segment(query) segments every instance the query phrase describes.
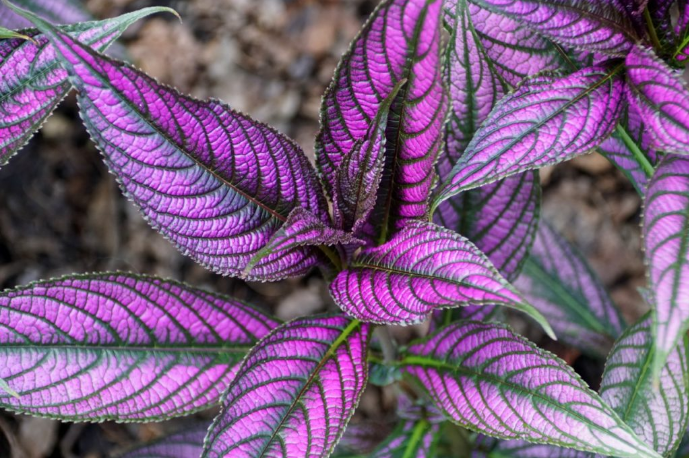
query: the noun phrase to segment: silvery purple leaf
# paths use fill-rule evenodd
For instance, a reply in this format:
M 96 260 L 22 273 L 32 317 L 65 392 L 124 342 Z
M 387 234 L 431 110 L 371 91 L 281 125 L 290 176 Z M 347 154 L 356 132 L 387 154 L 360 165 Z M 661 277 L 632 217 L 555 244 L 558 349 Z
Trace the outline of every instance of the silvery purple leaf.
M 26 9 L 44 18 L 54 24 L 70 24 L 81 22 L 92 21 L 93 17 L 87 12 L 80 0 L 14 0 L 13 4 Z M 13 12 L 6 5 L 0 4 L 0 25 L 12 29 L 20 29 L 33 26 L 29 21 Z
M 369 330 L 368 325 L 348 319 L 340 314 L 296 319 L 278 328 L 255 346 L 247 356 L 223 397 L 221 412 L 210 428 L 202 456 L 206 458 L 227 457 L 328 457 L 335 447 L 355 409 L 366 382 L 367 372 L 366 358 Z
M 245 269 L 246 276 L 250 278 L 252 269 L 264 259 L 270 257 L 271 261 L 270 270 L 279 277 L 282 269 L 291 269 L 293 265 L 292 257 L 299 256 L 299 248 L 310 246 L 330 246 L 340 244 L 363 244 L 363 242 L 355 238 L 350 234 L 334 228 L 303 208 L 295 208 L 284 223 L 261 250 L 252 258 Z M 339 265 L 339 258 L 333 261 Z M 263 264 L 263 268 L 269 267 Z
M 453 232 L 430 223 L 411 221 L 384 245 L 364 249 L 354 258 L 347 269 L 339 273 L 330 286 L 330 293 L 340 308 L 353 317 L 369 322 L 388 324 L 413 324 L 424 320 L 436 309 L 474 305 L 500 305 L 514 308 L 530 315 L 549 333 L 551 329 L 539 312 L 526 302 L 516 291 L 495 269 L 487 258 L 467 239 Z
M 600 67 L 589 67 L 562 78 L 540 77 L 531 79 L 500 101 L 482 125 L 455 166 L 434 200 L 434 207 L 444 200 L 465 190 L 481 186 L 527 170 L 557 163 L 588 152 L 600 144 L 615 128 L 623 107 L 623 82 L 617 75 L 620 67 L 610 70 Z
M 685 82 L 666 64 L 654 54 L 652 50 L 639 46 L 634 46 L 626 58 L 627 76 L 627 93 L 629 101 L 640 113 L 650 130 L 654 140 L 654 145 L 657 149 L 667 152 L 681 154 L 689 154 L 689 107 L 687 103 L 689 99 L 689 90 Z
M 325 222 L 329 220 L 326 203 L 314 170 L 301 149 L 291 140 L 271 128 L 235 111 L 218 101 L 199 101 L 180 94 L 127 64 L 108 58 L 81 44 L 28 12 L 23 12 L 48 36 L 60 53 L 60 58 L 78 92 L 82 118 L 92 138 L 104 155 L 109 168 L 117 177 L 125 194 L 140 207 L 146 219 L 185 254 L 217 273 L 239 276 L 254 255 L 266 245 L 294 208 L 303 207 Z M 304 273 L 319 260 L 314 247 L 298 248 L 286 258 L 281 252 L 270 255 L 253 267 L 251 279 L 274 280 Z M 278 257 L 282 260 L 277 269 L 273 264 Z
M 429 394 L 434 403 L 459 425 L 485 434 L 508 439 L 523 439 L 533 442 L 557 445 L 617 457 L 661 457 L 637 437 L 631 429 L 592 391 L 566 363 L 502 326 L 477 322 L 458 322 L 445 327 L 428 337 L 412 343 L 401 362 L 404 372 Z
M 33 135 L 69 91 L 71 86 L 67 79 L 67 73 L 60 65 L 57 54 L 44 36 L 34 29 L 24 31 L 33 41 L 20 39 L 0 40 L 0 166 L 5 164 Z M 62 30 L 79 40 L 101 51 L 105 50 L 116 39 L 134 22 L 148 15 L 158 12 L 175 12 L 167 8 L 158 7 L 145 9 L 104 21 L 84 23 L 63 27 Z M 19 18 L 18 14 L 10 13 Z
M 622 332 L 625 326 L 619 311 L 610 298 L 606 290 L 581 254 L 560 234 L 542 220 L 531 253 L 515 285 L 531 304 L 544 314 L 552 325 L 558 337 L 564 342 L 597 356 L 604 356 L 615 338 Z
M 435 424 L 423 419 L 415 421 L 411 420 L 402 420 L 390 436 L 369 455 L 370 458 L 425 458 L 435 456 L 435 450 L 440 437 L 441 427 L 439 424 Z
M 604 0 L 469 0 L 478 6 L 511 18 L 569 48 L 581 49 L 590 52 L 596 52 L 623 57 L 636 40 L 631 22 L 623 9 L 617 6 L 614 1 Z
M 195 458 L 200 456 L 202 452 L 204 440 L 209 426 L 204 424 L 186 429 L 171 435 L 165 436 L 148 444 L 133 449 L 122 455 L 117 458 Z
M 224 388 L 234 377 L 236 365 L 251 347 L 278 324 L 275 320 L 239 301 L 186 286 L 173 281 L 121 273 L 105 273 L 69 277 L 37 283 L 0 294 L 0 356 L 0 375 L 20 397 L 16 398 L 0 390 L 0 406 L 13 411 L 70 421 L 152 421 L 192 413 L 217 403 Z
M 475 449 L 472 451 L 471 458 L 575 458 L 593 458 L 592 454 L 569 448 L 559 447 L 554 445 L 530 443 L 524 440 L 499 440 L 488 436 L 478 435 L 475 442 Z
M 467 3 L 468 10 L 474 34 L 478 37 L 483 51 L 493 67 L 493 72 L 514 88 L 525 78 L 545 72 L 559 69 L 565 62 L 565 56 L 559 47 L 549 40 L 523 25 L 515 21 L 509 16 L 498 14 L 465 1 L 445 0 L 445 18 L 454 30 L 454 20 L 458 3 Z
M 455 9 L 445 15 L 452 31 L 445 55 L 445 63 L 443 67 L 443 78 L 449 90 L 450 100 L 448 121 L 445 127 L 445 144 L 438 161 L 437 168 L 440 180 L 445 180 L 456 162 L 460 158 L 480 124 L 486 119 L 496 103 L 506 92 L 505 85 L 496 74 L 476 34 L 465 0 L 455 1 Z
M 322 127 L 317 139 L 317 163 L 329 191 L 335 186 L 336 172 L 345 158 L 366 135 L 381 106 L 401 80 L 408 80 L 395 101 L 387 126 L 386 162 L 388 169 L 379 191 L 380 223 L 383 229 L 383 239 L 388 228 L 396 227 L 398 220 L 423 216 L 426 211 L 427 199 L 435 178 L 434 165 L 440 146 L 446 103 L 440 72 L 440 19 L 443 0 L 385 0 L 376 9 L 341 61 L 331 84 L 324 95 L 321 118 Z
M 454 196 L 441 204 L 434 215 L 434 221 L 438 224 L 454 230 L 469 239 L 484 253 L 503 276 L 509 281 L 515 280 L 519 273 L 534 240 L 539 221 L 541 192 L 537 171 L 528 171 Z
M 354 145 L 348 155 L 344 156 L 339 166 L 335 172 L 335 179 L 330 181 L 332 185 L 333 214 L 336 225 L 342 229 L 351 231 L 357 235 L 367 231 L 371 237 L 375 236 L 374 231 L 370 226 L 368 218 L 376 204 L 380 183 L 383 177 L 385 162 L 386 132 L 391 106 L 395 98 L 407 79 L 403 79 L 394 87 L 392 91 L 380 106 L 365 136 Z
M 686 358 L 689 342 L 685 335 L 680 344 L 669 354 L 661 371 L 657 387 L 648 368 L 652 364 L 653 354 L 652 319 L 648 314 L 636 324 L 630 328 L 618 339 L 607 360 L 600 389 L 601 398 L 617 412 L 621 419 L 634 430 L 636 434 L 663 456 L 671 456 L 677 448 L 686 430 L 689 419 L 689 363 Z
M 653 331 L 655 348 L 654 367 L 657 376 L 667 357 L 673 350 L 689 327 L 689 230 L 689 159 L 682 156 L 667 155 L 660 163 L 649 185 L 644 206 L 643 239 L 644 237 L 646 262 L 648 267 L 650 297 L 653 313 Z

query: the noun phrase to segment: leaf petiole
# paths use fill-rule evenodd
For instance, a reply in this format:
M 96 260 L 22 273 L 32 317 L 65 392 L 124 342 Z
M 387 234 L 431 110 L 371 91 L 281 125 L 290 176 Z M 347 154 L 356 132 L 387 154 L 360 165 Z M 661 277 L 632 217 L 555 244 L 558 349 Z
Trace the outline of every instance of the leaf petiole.
M 645 154 L 627 132 L 625 128 L 618 124 L 615 129 L 615 131 L 619 136 L 631 153 L 634 159 L 639 165 L 647 177 L 651 178 L 655 171 L 654 166 L 649 161 Z

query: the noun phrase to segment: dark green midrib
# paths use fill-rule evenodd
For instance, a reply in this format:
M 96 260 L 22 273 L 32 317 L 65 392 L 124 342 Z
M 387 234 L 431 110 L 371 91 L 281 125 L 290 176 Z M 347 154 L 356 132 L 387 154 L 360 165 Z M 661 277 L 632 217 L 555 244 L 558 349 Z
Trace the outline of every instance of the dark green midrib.
M 287 217 L 259 200 L 238 188 L 237 186 L 211 169 L 185 150 L 164 132 L 161 131 L 155 124 L 140 113 L 139 109 L 117 90 L 93 68 L 93 66 L 76 53 L 74 53 L 77 59 L 85 66 L 90 69 L 90 74 L 102 83 L 119 99 L 121 103 L 129 108 L 140 119 L 150 128 L 163 138 L 165 142 L 195 163 L 198 167 L 211 175 L 218 181 L 226 185 L 239 195 L 256 205 L 268 213 L 274 218 L 282 222 L 286 221 Z M 42 28 L 48 29 L 55 40 L 60 40 L 64 46 L 70 47 L 54 32 L 59 30 L 49 24 L 39 19 Z M 65 58 L 65 64 L 72 68 L 72 72 L 74 72 L 73 67 Z M 89 48 L 89 54 L 93 54 Z
M 595 331 L 604 335 L 611 336 L 611 334 L 596 316 L 591 313 L 577 298 L 570 290 L 562 285 L 559 280 L 554 278 L 537 262 L 531 258 L 527 258 L 523 265 L 523 273 L 546 286 L 547 289 L 555 293 L 557 297 L 562 299 L 562 303 L 572 312 L 581 319 L 586 326 Z M 548 299 L 553 300 L 549 297 Z
M 289 408 L 282 416 L 279 423 L 273 430 L 272 434 L 266 441 L 256 458 L 264 458 L 270 447 L 274 442 L 277 435 L 283 428 L 286 422 L 296 407 L 299 401 L 315 381 L 324 365 L 331 359 L 337 350 L 347 339 L 353 332 L 361 327 L 362 323 L 358 320 L 353 320 L 342 331 L 336 340 L 331 345 L 321 359 L 308 378 L 299 392 L 292 401 Z
M 481 380 L 489 382 L 496 386 L 503 386 L 523 395 L 525 397 L 539 400 L 545 405 L 553 406 L 558 410 L 567 412 L 568 415 L 578 420 L 592 428 L 610 435 L 614 435 L 609 428 L 605 428 L 592 422 L 571 408 L 564 407 L 555 400 L 547 397 L 535 391 L 530 391 L 525 389 L 519 385 L 506 381 L 498 377 L 483 371 L 471 370 L 461 366 L 456 365 L 426 357 L 413 355 L 404 357 L 397 365 L 402 367 L 407 366 L 414 366 L 429 367 L 440 370 L 452 374 L 461 374 L 475 380 Z M 620 441 L 632 446 L 636 446 L 638 444 L 630 444 L 620 439 Z M 591 390 L 590 395 L 597 396 Z M 586 391 L 586 388 L 582 388 L 581 391 Z M 627 426 L 624 423 L 618 426 Z M 630 432 L 631 428 L 627 427 Z

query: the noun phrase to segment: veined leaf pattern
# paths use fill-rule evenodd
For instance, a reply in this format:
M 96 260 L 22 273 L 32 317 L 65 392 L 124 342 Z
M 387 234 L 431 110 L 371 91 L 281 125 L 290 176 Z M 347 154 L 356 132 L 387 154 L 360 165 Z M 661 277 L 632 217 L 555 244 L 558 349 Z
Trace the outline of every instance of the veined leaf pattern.
M 287 323 L 264 338 L 246 357 L 234 380 L 223 397 L 221 413 L 210 428 L 202 457 L 209 458 L 230 456 L 245 457 L 262 457 L 266 456 L 292 458 L 329 456 L 342 434 L 355 409 L 366 382 L 367 372 L 366 356 L 369 331 L 368 325 L 352 321 L 341 315 L 302 318 Z
M 593 355 L 604 356 L 615 338 L 621 334 L 625 327 L 620 313 L 604 287 L 583 256 L 560 234 L 545 221 L 541 221 L 531 253 L 515 286 L 551 323 L 558 338 Z
M 476 34 L 467 5 L 466 0 L 457 0 L 454 11 L 446 11 L 445 20 L 452 32 L 445 56 L 445 64 L 443 68 L 443 78 L 449 90 L 450 102 L 448 121 L 445 127 L 445 144 L 437 165 L 439 180 L 445 180 L 458 160 L 462 155 L 471 139 L 481 123 L 487 118 L 496 103 L 506 93 L 506 87 L 496 74 Z
M 433 205 L 437 207 L 442 201 L 465 190 L 481 186 L 523 171 L 557 163 L 588 152 L 600 144 L 613 130 L 620 116 L 623 105 L 623 81 L 616 75 L 620 68 L 588 67 L 563 78 L 537 77 L 530 80 L 502 99 L 484 122 L 453 169 L 449 177 L 441 187 Z
M 235 366 L 255 343 L 278 324 L 275 320 L 239 301 L 186 286 L 169 280 L 118 273 L 104 273 L 51 280 L 4 292 L 0 296 L 0 326 L 7 331 L 0 334 L 0 375 L 20 397 L 16 398 L 0 389 L 0 406 L 13 411 L 70 421 L 149 421 L 189 414 L 217 403 L 225 386 L 231 381 L 236 370 Z
M 331 295 L 342 310 L 355 318 L 375 323 L 414 324 L 422 321 L 436 309 L 473 305 L 501 305 L 517 309 L 530 315 L 549 333 L 550 327 L 540 314 L 521 297 L 516 291 L 495 269 L 485 255 L 465 238 L 451 231 L 430 223 L 411 221 L 387 243 L 378 247 L 364 249 L 352 261 L 347 269 L 340 272 L 330 286 Z
M 0 40 L 0 166 L 4 165 L 29 140 L 72 87 L 67 78 L 67 72 L 60 66 L 57 54 L 47 39 L 34 28 L 22 31 L 34 41 L 20 39 Z M 112 19 L 66 26 L 61 29 L 80 41 L 101 51 L 105 50 L 134 22 L 155 12 L 174 11 L 167 8 L 147 8 Z M 6 12 L 20 18 L 15 13 Z M 7 8 L 0 4 L 0 9 Z M 6 10 L 0 10 L 1 15 Z
M 215 100 L 199 101 L 180 94 L 130 66 L 99 54 L 29 13 L 24 12 L 51 40 L 77 89 L 82 118 L 92 138 L 104 155 L 109 168 L 116 176 L 125 194 L 139 206 L 147 220 L 185 254 L 214 271 L 226 275 L 240 276 L 251 258 L 266 245 L 294 208 L 303 207 L 324 221 L 328 221 L 327 208 L 315 172 L 303 152 L 292 140 Z M 298 247 L 290 253 L 278 253 L 268 256 L 253 268 L 250 279 L 275 280 L 304 273 L 318 261 L 314 248 Z
M 470 19 L 483 51 L 490 61 L 496 74 L 512 87 L 516 87 L 524 78 L 536 75 L 544 72 L 558 70 L 565 60 L 563 52 L 553 42 L 507 16 L 490 11 L 466 0 L 460 0 L 467 3 Z M 446 21 L 452 25 L 458 0 L 445 0 Z
M 669 154 L 660 163 L 650 183 L 646 197 L 643 227 L 646 261 L 648 267 L 650 298 L 653 308 L 653 331 L 655 348 L 654 365 L 656 376 L 663 366 L 666 358 L 678 343 L 689 327 L 689 229 L 689 158 Z
M 502 326 L 476 322 L 458 322 L 445 327 L 428 337 L 412 343 L 402 361 L 403 371 L 429 393 L 435 404 L 460 425 L 485 434 L 506 439 L 523 439 L 620 457 L 655 457 L 660 456 L 640 440 L 633 432 L 579 377 L 566 363 Z
M 636 433 L 641 438 L 663 456 L 671 456 L 677 448 L 686 430 L 689 419 L 689 362 L 687 358 L 688 341 L 686 335 L 682 341 L 670 354 L 660 374 L 658 385 L 654 385 L 651 368 L 653 358 L 652 319 L 648 314 L 618 339 L 608 358 L 600 389 L 600 395 Z
M 516 279 L 534 241 L 539 220 L 541 191 L 537 171 L 528 171 L 455 196 L 441 204 L 434 216 L 434 221 L 438 224 L 454 230 L 469 239 L 486 255 L 501 274 L 510 282 Z
M 192 458 L 200 456 L 202 452 L 204 440 L 209 425 L 201 425 L 166 436 L 148 444 L 133 449 L 122 455 L 117 458 Z
M 494 12 L 509 16 L 561 44 L 567 47 L 623 57 L 636 40 L 632 32 L 633 28 L 624 10 L 616 5 L 615 1 L 603 0 L 470 0 L 477 5 Z
M 627 93 L 629 101 L 639 112 L 647 124 L 651 132 L 656 148 L 665 152 L 681 154 L 689 154 L 689 107 L 687 103 L 689 99 L 689 90 L 685 82 L 673 72 L 671 68 L 656 56 L 650 49 L 638 45 L 633 47 L 631 51 L 626 57 Z
M 434 165 L 439 150 L 446 106 L 446 99 L 440 72 L 440 27 L 442 0 L 385 0 L 380 4 L 341 60 L 332 82 L 324 96 L 321 117 L 322 127 L 317 139 L 317 162 L 327 189 L 333 189 L 337 170 L 344 159 L 364 137 L 384 101 L 401 80 L 408 80 L 399 94 L 388 124 L 387 135 L 386 160 L 390 167 L 386 182 L 379 192 L 379 203 L 382 225 L 385 230 L 397 220 L 419 217 L 425 215 L 427 199 L 435 178 Z

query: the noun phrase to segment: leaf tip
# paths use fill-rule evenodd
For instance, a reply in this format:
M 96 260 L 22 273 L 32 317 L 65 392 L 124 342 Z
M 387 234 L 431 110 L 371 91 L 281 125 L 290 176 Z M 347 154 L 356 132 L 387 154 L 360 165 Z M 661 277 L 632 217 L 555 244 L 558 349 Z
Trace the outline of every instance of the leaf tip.
M 18 392 L 12 389 L 9 385 L 4 379 L 0 378 L 0 388 L 13 397 L 17 399 L 20 399 L 21 397 Z

